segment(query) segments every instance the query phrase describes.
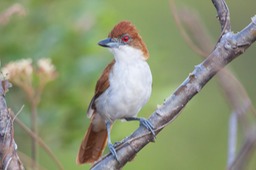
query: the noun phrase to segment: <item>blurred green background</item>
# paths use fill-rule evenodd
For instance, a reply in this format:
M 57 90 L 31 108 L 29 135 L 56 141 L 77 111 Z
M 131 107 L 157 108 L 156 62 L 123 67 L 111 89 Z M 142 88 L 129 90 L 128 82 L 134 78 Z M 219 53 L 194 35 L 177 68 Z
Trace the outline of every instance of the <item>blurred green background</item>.
M 186 44 L 180 35 L 171 13 L 168 0 L 143 0 L 139 1 L 135 0 L 124 1 L 116 0 L 75 0 L 71 1 L 53 0 L 1 0 L 0 5 L 0 11 L 4 11 L 14 3 L 19 3 L 26 9 L 26 16 L 13 16 L 6 25 L 0 25 L 0 57 L 2 65 L 14 60 L 25 58 L 31 58 L 35 61 L 44 57 L 51 58 L 58 72 L 58 78 L 46 87 L 38 111 L 38 126 L 40 135 L 53 151 L 67 170 L 89 169 L 89 165 L 79 166 L 75 164 L 76 154 L 89 122 L 86 116 L 86 109 L 93 95 L 95 84 L 104 67 L 114 58 L 107 50 L 98 46 L 97 42 L 106 37 L 114 25 L 121 20 L 130 20 L 137 26 L 150 52 L 149 64 L 151 68 L 154 80 L 152 96 L 149 102 L 141 111 L 140 116 L 147 117 L 154 111 L 157 105 L 162 103 L 178 86 L 201 60 Z M 162 131 L 157 137 L 156 142 L 148 145 L 139 153 L 133 161 L 125 166 L 124 170 L 145 169 L 151 170 L 158 169 L 184 170 L 188 169 L 201 170 L 208 170 L 225 169 L 227 158 L 228 119 L 231 112 L 217 84 L 213 78 L 199 94 L 192 99 L 179 117 Z M 255 57 L 256 49 L 254 44 L 246 52 L 231 64 L 232 69 L 243 84 L 254 104 L 256 100 L 256 76 Z M 178 1 L 178 6 L 184 6 L 191 7 L 199 13 L 213 38 L 213 42 L 217 41 L 220 31 L 220 27 L 216 17 L 216 12 L 211 1 L 189 0 Z M 255 14 L 255 0 L 247 0 L 240 3 L 228 0 L 231 16 L 232 30 L 236 32 L 242 29 L 250 22 L 250 18 Z M 30 110 L 24 94 L 19 88 L 13 87 L 7 95 L 8 104 L 16 113 L 24 103 L 24 108 L 19 117 L 26 125 L 30 126 Z M 112 141 L 119 141 L 131 133 L 138 127 L 138 123 L 121 123 L 117 121 L 114 126 L 112 132 Z M 15 137 L 20 151 L 30 155 L 30 137 L 17 126 L 15 126 Z M 41 148 L 38 161 L 46 169 L 57 169 L 53 162 Z M 254 161 L 251 161 L 249 169 L 255 170 L 256 164 L 256 154 L 254 154 Z

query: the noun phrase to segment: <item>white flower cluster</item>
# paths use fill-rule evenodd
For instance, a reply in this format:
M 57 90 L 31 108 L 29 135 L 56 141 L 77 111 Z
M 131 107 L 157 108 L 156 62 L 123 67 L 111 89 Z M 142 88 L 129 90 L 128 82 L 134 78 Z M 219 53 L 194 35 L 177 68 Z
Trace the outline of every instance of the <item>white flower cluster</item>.
M 49 81 L 54 80 L 56 77 L 56 71 L 55 66 L 54 66 L 49 58 L 45 58 L 38 60 L 37 65 L 37 72 L 38 74 L 41 79 L 41 81 L 46 81 L 45 83 Z
M 23 59 L 13 62 L 11 62 L 4 66 L 1 71 L 3 77 L 11 82 L 16 85 L 22 88 L 29 96 L 33 96 L 34 95 L 36 90 L 38 90 L 41 92 L 47 83 L 55 79 L 57 75 L 55 67 L 52 63 L 50 59 L 43 58 L 43 59 L 38 60 L 36 67 L 33 67 L 32 63 L 32 59 Z
M 1 71 L 4 77 L 12 82 L 16 84 L 24 83 L 25 80 L 27 83 L 31 83 L 33 70 L 32 64 L 32 60 L 30 59 L 21 59 L 23 60 L 14 61 L 16 62 L 11 62 L 4 66 Z

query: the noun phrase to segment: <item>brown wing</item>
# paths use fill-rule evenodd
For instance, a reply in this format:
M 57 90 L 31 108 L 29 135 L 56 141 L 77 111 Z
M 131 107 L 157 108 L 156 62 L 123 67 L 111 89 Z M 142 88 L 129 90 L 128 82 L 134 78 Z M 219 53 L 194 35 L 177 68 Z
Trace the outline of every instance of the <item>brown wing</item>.
M 97 82 L 95 90 L 95 94 L 90 103 L 87 111 L 87 116 L 90 117 L 91 117 L 93 112 L 94 112 L 95 109 L 94 102 L 97 98 L 99 96 L 109 87 L 109 76 L 111 69 L 115 62 L 115 60 L 113 60 L 104 70 L 102 74 Z
M 115 61 L 114 59 L 104 70 L 100 78 L 97 82 L 95 92 L 95 96 L 97 96 L 97 97 L 105 91 L 109 86 L 109 74 L 111 70 L 113 65 L 114 65 Z

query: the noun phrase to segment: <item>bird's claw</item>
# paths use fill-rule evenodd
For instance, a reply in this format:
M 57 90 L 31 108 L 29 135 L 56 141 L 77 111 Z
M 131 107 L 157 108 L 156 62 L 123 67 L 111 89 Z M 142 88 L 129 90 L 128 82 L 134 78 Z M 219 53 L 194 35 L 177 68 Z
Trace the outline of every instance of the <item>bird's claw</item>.
M 115 159 L 119 162 L 116 151 L 113 145 L 114 144 L 109 143 L 108 146 L 109 149 L 111 154 L 113 155 Z
M 154 128 L 151 122 L 148 120 L 144 118 L 140 118 L 140 125 L 142 125 L 150 131 L 154 137 L 155 139 L 155 135 Z

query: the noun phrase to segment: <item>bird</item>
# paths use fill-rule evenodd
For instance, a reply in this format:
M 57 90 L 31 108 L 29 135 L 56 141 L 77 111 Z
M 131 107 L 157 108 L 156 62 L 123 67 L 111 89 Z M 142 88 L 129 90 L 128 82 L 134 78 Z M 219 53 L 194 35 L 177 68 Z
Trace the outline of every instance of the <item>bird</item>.
M 107 65 L 96 84 L 95 93 L 91 101 L 87 110 L 87 115 L 90 120 L 90 124 L 80 146 L 76 161 L 77 164 L 92 163 L 96 162 L 101 156 L 107 144 L 110 152 L 118 162 L 118 156 L 114 146 L 111 141 L 111 137 L 110 135 L 113 122 L 119 119 L 123 119 L 127 121 L 135 120 L 139 121 L 141 126 L 143 126 L 151 132 L 155 137 L 154 128 L 151 122 L 144 118 L 137 117 L 137 114 L 150 98 L 152 89 L 152 76 L 150 68 L 147 62 L 149 55 L 148 49 L 143 41 L 136 28 L 130 21 L 124 20 L 115 25 L 111 32 L 109 33 L 107 38 L 98 42 L 98 45 L 107 48 L 114 55 L 114 59 Z

